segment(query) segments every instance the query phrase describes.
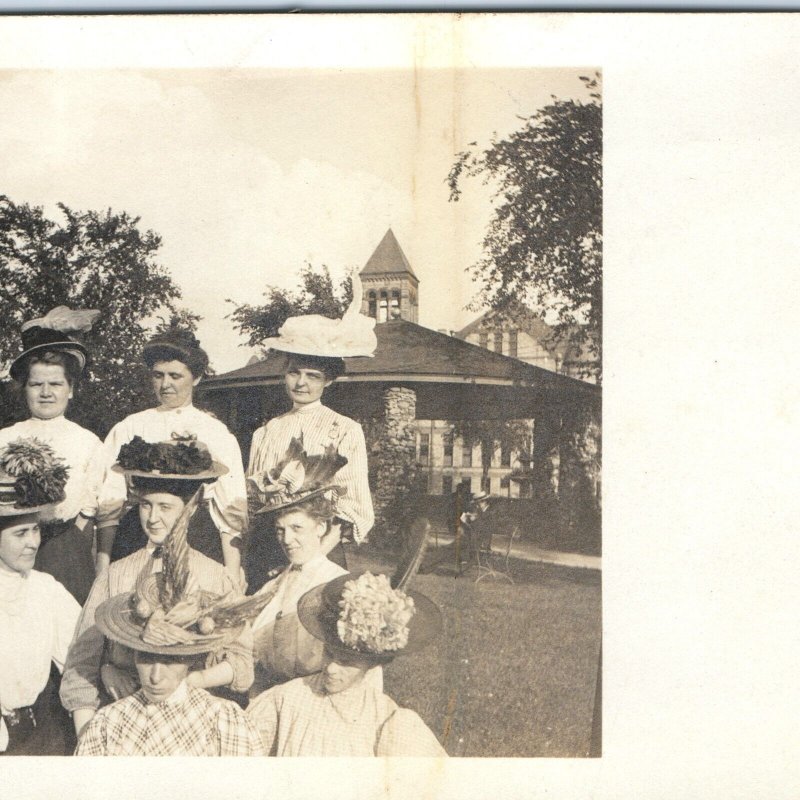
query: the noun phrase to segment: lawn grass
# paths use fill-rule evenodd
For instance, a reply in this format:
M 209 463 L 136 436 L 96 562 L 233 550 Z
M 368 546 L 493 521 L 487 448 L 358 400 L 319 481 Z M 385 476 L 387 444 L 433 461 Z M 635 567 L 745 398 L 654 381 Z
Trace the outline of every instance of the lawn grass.
M 517 561 L 512 565 L 515 584 L 488 578 L 475 585 L 472 573 L 458 579 L 447 573 L 417 575 L 412 585 L 438 603 L 444 615 L 444 634 L 439 642 L 422 652 L 398 659 L 385 669 L 385 690 L 401 705 L 416 710 L 436 734 L 451 756 L 503 756 L 580 757 L 588 755 L 601 628 L 600 575 L 597 571 Z M 392 564 L 382 555 L 365 547 L 347 554 L 351 570 L 391 571 Z

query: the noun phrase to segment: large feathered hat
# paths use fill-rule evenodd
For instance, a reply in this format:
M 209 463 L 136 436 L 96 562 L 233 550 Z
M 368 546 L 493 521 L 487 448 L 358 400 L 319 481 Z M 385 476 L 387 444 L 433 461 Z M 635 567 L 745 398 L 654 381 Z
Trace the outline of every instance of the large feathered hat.
M 387 663 L 395 657 L 416 651 L 424 647 L 440 635 L 442 628 L 441 612 L 436 604 L 422 593 L 406 589 L 393 588 L 387 575 L 375 575 L 367 571 L 359 576 L 348 574 L 313 589 L 302 596 L 298 604 L 298 616 L 303 626 L 316 638 L 322 641 L 333 655 L 345 658 L 357 657 L 373 664 Z
M 64 462 L 56 456 L 51 447 L 42 441 L 31 437 L 15 439 L 0 450 L 0 517 L 24 515 L 37 512 L 64 500 L 64 489 L 68 476 L 68 469 Z
M 71 309 L 66 306 L 59 306 L 49 311 L 44 317 L 29 320 L 22 325 L 21 332 L 23 352 L 11 363 L 10 374 L 15 380 L 20 381 L 24 378 L 25 366 L 29 357 L 37 352 L 48 350 L 57 350 L 68 354 L 76 360 L 79 366 L 79 371 L 83 370 L 86 364 L 87 350 L 82 341 L 84 334 L 90 331 L 92 326 L 100 315 L 100 311 L 91 309 Z
M 347 462 L 347 458 L 338 453 L 334 445 L 328 445 L 321 455 L 310 456 L 305 452 L 302 437 L 292 439 L 284 456 L 273 469 L 259 475 L 250 476 L 249 484 L 255 487 L 257 496 L 256 500 L 264 505 L 253 510 L 257 514 L 277 511 L 323 493 L 330 494 L 331 498 L 343 495 L 346 491 L 345 487 L 334 484 L 334 476 Z
M 245 622 L 257 616 L 272 598 L 270 592 L 245 598 L 231 586 L 227 594 L 217 595 L 199 589 L 189 569 L 189 548 L 187 534 L 189 521 L 200 501 L 199 491 L 187 505 L 163 545 L 162 573 L 151 574 L 148 567 L 139 575 L 133 592 L 118 595 L 102 603 L 96 611 L 96 624 L 105 636 L 134 650 L 165 655 L 187 656 L 215 651 L 229 644 L 241 635 Z
M 352 301 L 341 319 L 333 319 L 320 315 L 302 315 L 288 318 L 279 330 L 278 336 L 266 339 L 263 343 L 265 347 L 287 353 L 332 358 L 373 357 L 377 346 L 377 339 L 374 332 L 375 320 L 360 313 L 362 301 L 362 285 L 359 277 L 355 274 L 352 279 L 353 293 Z

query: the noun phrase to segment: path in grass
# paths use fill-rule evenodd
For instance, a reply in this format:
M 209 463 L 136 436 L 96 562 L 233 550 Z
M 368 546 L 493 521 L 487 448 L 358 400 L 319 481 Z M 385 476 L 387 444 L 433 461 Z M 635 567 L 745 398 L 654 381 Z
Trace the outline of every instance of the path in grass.
M 476 585 L 470 576 L 458 578 L 445 574 L 417 575 L 413 586 L 431 597 L 443 609 L 445 633 L 440 642 L 420 653 L 397 659 L 385 671 L 385 690 L 402 705 L 416 710 L 438 736 L 451 756 L 581 757 L 588 754 L 601 626 L 600 573 L 592 570 L 570 569 L 559 566 L 514 562 L 515 585 L 486 578 Z M 390 565 L 379 556 L 362 551 L 349 557 L 352 569 L 386 570 Z

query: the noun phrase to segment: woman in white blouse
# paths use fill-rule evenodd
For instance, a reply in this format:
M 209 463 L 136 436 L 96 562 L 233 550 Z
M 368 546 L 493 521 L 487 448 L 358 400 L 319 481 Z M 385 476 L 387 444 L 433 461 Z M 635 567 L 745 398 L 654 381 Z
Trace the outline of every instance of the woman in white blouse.
M 53 450 L 32 440 L 18 440 L 12 465 L 7 457 L 9 448 L 0 449 L 0 713 L 0 755 L 65 755 L 73 751 L 74 739 L 71 721 L 58 700 L 58 675 L 62 670 L 80 612 L 80 606 L 68 591 L 51 576 L 33 569 L 40 543 L 39 512 L 52 511 L 52 505 L 42 504 L 42 500 L 56 500 L 63 496 L 64 472 L 60 479 L 41 481 L 38 474 L 22 474 L 25 459 L 20 457 L 20 445 L 52 465 Z
M 213 459 L 227 467 L 227 473 L 214 482 L 206 485 L 204 495 L 205 503 L 192 520 L 189 533 L 190 546 L 225 566 L 234 581 L 240 585 L 240 536 L 246 525 L 247 505 L 243 463 L 238 442 L 222 422 L 193 405 L 193 393 L 208 368 L 208 358 L 191 332 L 177 329 L 155 337 L 144 347 L 143 358 L 150 371 L 152 386 L 159 406 L 130 415 L 112 428 L 103 446 L 104 472 L 97 519 L 98 537 L 97 572 L 104 570 L 112 560 L 124 557 L 145 545 L 136 517 L 127 504 L 128 490 L 124 477 L 111 469 L 118 456 L 120 447 L 137 436 L 150 443 L 182 438 L 196 439 L 206 443 Z
M 353 280 L 353 301 L 340 321 L 316 315 L 307 315 L 289 318 L 280 329 L 278 337 L 265 340 L 264 346 L 286 354 L 285 388 L 293 406 L 290 411 L 269 421 L 253 435 L 247 474 L 251 496 L 268 475 L 278 467 L 293 439 L 301 441 L 307 455 L 319 455 L 331 447 L 347 460 L 334 479 L 346 489 L 336 501 L 335 515 L 323 542 L 323 550 L 335 562 L 346 568 L 342 540 L 352 539 L 357 545 L 365 540 L 374 522 L 374 514 L 368 478 L 367 450 L 363 430 L 357 422 L 326 407 L 322 402 L 323 391 L 344 372 L 344 357 L 373 357 L 377 341 L 373 330 L 375 320 L 360 314 L 361 286 L 357 275 Z M 248 548 L 246 569 L 249 592 L 259 588 L 273 568 L 286 564 L 272 530 L 267 526 L 254 524 Z
M 294 504 L 288 505 L 273 513 L 276 536 L 290 563 L 278 576 L 264 585 L 258 593 L 273 595 L 253 624 L 255 677 L 249 696 L 254 697 L 273 686 L 293 678 L 318 672 L 323 665 L 323 645 L 303 628 L 297 616 L 297 603 L 301 596 L 311 589 L 345 573 L 344 569 L 327 558 L 323 550 L 322 542 L 333 517 L 332 503 L 322 494 L 316 494 Z
M 21 437 L 33 437 L 50 445 L 69 468 L 64 500 L 41 514 L 41 544 L 38 548 L 35 569 L 53 575 L 82 604 L 88 595 L 95 574 L 92 553 L 93 528 L 90 522 L 95 516 L 100 467 L 101 440 L 94 434 L 64 416 L 86 362 L 86 350 L 78 337 L 89 329 L 100 312 L 57 307 L 42 318 L 29 321 L 22 326 L 23 351 L 11 365 L 11 376 L 21 387 L 31 418 L 0 430 L 0 447 Z

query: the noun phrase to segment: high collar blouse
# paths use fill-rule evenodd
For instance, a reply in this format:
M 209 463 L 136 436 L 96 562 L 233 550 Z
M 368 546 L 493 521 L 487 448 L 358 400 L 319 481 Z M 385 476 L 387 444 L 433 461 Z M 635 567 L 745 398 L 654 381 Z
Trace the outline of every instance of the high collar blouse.
M 101 456 L 102 444 L 97 435 L 61 415 L 56 418 L 47 420 L 31 418 L 0 430 L 0 448 L 21 437 L 34 437 L 50 445 L 57 456 L 64 460 L 70 471 L 65 488 L 65 499 L 53 508 L 42 511 L 41 520 L 72 520 L 81 512 L 88 517 L 94 517 L 97 509 L 97 496 L 103 470 Z
M 48 574 L 32 570 L 26 574 L 0 569 L 0 706 L 3 714 L 13 709 L 32 705 L 47 684 L 52 661 L 61 672 L 63 668 L 80 613 L 80 606 L 64 587 Z M 0 733 L 0 751 L 4 736 Z
M 209 512 L 220 533 L 237 537 L 246 526 L 247 506 L 243 463 L 238 442 L 223 423 L 214 417 L 190 405 L 175 409 L 154 408 L 130 415 L 112 428 L 103 445 L 103 478 L 99 501 L 98 528 L 116 525 L 123 513 L 127 497 L 126 477 L 110 469 L 116 463 L 120 447 L 138 435 L 147 442 L 153 443 L 172 440 L 173 435 L 195 435 L 197 440 L 207 445 L 212 458 L 227 467 L 228 472 L 213 483 L 205 485 L 204 496 L 209 502 Z

